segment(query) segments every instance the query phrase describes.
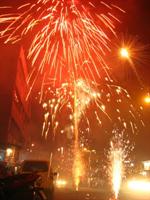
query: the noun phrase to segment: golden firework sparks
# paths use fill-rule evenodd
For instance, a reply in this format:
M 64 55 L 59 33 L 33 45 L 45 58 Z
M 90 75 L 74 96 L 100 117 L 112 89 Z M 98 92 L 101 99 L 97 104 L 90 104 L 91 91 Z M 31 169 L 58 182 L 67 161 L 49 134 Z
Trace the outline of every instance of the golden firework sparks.
M 115 129 L 114 134 L 115 134 L 112 139 L 110 143 L 110 147 L 108 155 L 109 163 L 110 167 L 109 168 L 109 175 L 112 187 L 112 189 L 115 199 L 117 200 L 121 187 L 122 181 L 125 176 L 125 162 L 128 158 L 128 162 L 130 161 L 129 158 L 129 154 L 133 149 L 134 148 L 133 145 L 131 145 L 128 139 L 124 139 L 124 131 L 121 132 L 123 133 L 118 133 L 117 129 L 116 131 Z
M 12 42 L 10 43 L 15 43 L 24 38 L 28 34 L 33 34 L 34 36 L 28 51 L 28 58 L 31 59 L 33 67 L 30 74 L 28 81 L 31 87 L 28 94 L 30 94 L 37 79 L 42 75 L 44 84 L 50 76 L 51 77 L 56 80 L 63 80 L 65 76 L 70 76 L 71 73 L 75 80 L 81 76 L 90 79 L 95 80 L 96 77 L 100 78 L 107 77 L 107 79 L 111 80 L 109 73 L 109 68 L 106 63 L 104 57 L 106 52 L 110 51 L 109 45 L 110 41 L 109 32 L 116 36 L 115 30 L 115 26 L 119 19 L 114 15 L 124 11 L 115 6 L 110 4 L 110 5 L 102 1 L 95 5 L 95 3 L 91 1 L 82 2 L 71 0 L 37 0 L 34 4 L 28 3 L 15 8 L 12 8 L 14 12 L 11 14 L 11 8 L 3 7 L 0 17 L 0 24 L 5 24 L 5 28 L 0 33 L 1 38 L 6 38 L 5 43 Z M 8 15 L 3 11 L 7 11 Z

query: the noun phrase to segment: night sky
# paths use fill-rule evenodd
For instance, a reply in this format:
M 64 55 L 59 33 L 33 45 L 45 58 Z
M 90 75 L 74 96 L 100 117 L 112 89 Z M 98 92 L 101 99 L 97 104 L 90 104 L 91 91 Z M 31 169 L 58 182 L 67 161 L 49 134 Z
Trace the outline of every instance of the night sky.
M 134 40 L 137 36 L 138 40 L 138 43 L 135 39 L 135 45 L 136 47 L 136 42 L 145 47 L 142 52 L 143 56 L 140 61 L 136 61 L 137 72 L 141 77 L 144 86 L 141 86 L 136 79 L 134 75 L 128 78 L 127 74 L 133 73 L 131 68 L 127 72 L 123 70 L 123 74 L 119 77 L 117 76 L 118 80 L 120 84 L 126 87 L 133 98 L 133 101 L 135 101 L 135 104 L 142 105 L 142 99 L 141 95 L 145 95 L 145 94 L 150 88 L 150 69 L 149 64 L 150 66 L 150 57 L 149 59 L 150 50 L 150 0 L 107 0 L 104 2 L 110 2 L 115 4 L 119 6 L 127 12 L 118 16 L 121 21 L 116 28 L 117 35 L 121 37 L 131 38 Z M 136 143 L 136 147 L 138 154 L 145 157 L 143 158 L 148 158 L 148 155 L 150 155 L 150 145 L 149 146 L 150 136 L 150 120 L 149 122 L 150 116 L 150 107 L 144 106 L 143 118 L 144 118 L 146 126 L 142 129 L 138 136 L 134 136 Z M 34 133 L 39 136 L 39 126 L 37 129 L 37 125 L 40 120 L 39 120 L 38 116 L 41 111 L 34 101 L 33 106 L 33 124 L 32 128 Z M 103 148 L 108 138 L 109 137 L 101 135 L 96 134 L 94 137 L 94 141 L 101 141 L 97 143 L 96 142 L 96 146 L 100 146 Z M 23 3 L 29 2 L 29 1 L 13 0 L 11 3 L 13 6 L 22 4 Z M 0 6 L 6 5 L 10 5 L 10 0 L 5 0 L 0 2 Z M 116 66 L 115 72 L 117 75 L 118 71 Z M 115 43 L 115 39 L 113 38 L 113 42 Z M 114 51 L 114 49 L 111 50 Z

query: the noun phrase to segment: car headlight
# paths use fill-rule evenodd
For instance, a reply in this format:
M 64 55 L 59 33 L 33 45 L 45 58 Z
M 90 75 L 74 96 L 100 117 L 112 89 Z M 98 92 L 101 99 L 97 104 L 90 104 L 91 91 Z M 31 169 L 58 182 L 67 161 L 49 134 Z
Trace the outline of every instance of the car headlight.
M 150 182 L 146 180 L 131 180 L 129 181 L 128 181 L 127 185 L 128 189 L 133 190 L 139 192 L 150 192 Z
M 67 181 L 65 180 L 60 179 L 56 180 L 56 186 L 61 187 L 65 187 L 67 185 Z

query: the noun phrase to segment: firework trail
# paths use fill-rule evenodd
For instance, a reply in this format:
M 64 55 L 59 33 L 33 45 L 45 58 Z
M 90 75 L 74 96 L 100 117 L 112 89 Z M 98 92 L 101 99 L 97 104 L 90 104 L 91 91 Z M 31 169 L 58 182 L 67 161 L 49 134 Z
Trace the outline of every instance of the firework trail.
M 125 161 L 130 158 L 128 158 L 129 154 L 133 149 L 133 146 L 131 145 L 129 140 L 124 139 L 124 132 L 123 132 L 119 134 L 115 129 L 115 134 L 112 139 L 110 143 L 110 147 L 108 155 L 109 163 L 110 167 L 109 168 L 109 175 L 115 199 L 117 200 L 118 198 L 119 192 L 121 187 L 122 181 L 125 176 Z
M 78 109 L 77 92 L 77 86 L 79 86 L 83 84 L 79 82 L 78 81 L 78 85 L 74 84 L 74 131 L 75 137 L 74 150 L 74 154 L 75 160 L 74 158 L 73 172 L 75 183 L 75 188 L 77 192 L 79 188 L 80 178 L 82 174 L 83 170 L 81 167 L 82 167 L 80 151 L 79 150 L 79 132 L 78 127 L 80 116 L 78 116 Z M 82 104 L 81 105 L 82 107 Z
M 61 88 L 57 89 L 56 94 L 57 95 L 56 99 L 52 99 L 50 103 L 51 112 L 52 118 L 52 123 L 55 124 L 57 123 L 55 121 L 58 111 L 62 109 L 63 106 L 65 106 L 71 111 L 69 115 L 70 119 L 72 123 L 71 128 L 72 126 L 72 130 L 74 133 L 74 155 L 73 170 L 73 174 L 75 185 L 75 189 L 78 190 L 80 181 L 80 179 L 83 175 L 83 167 L 80 149 L 79 146 L 79 125 L 81 117 L 84 113 L 86 108 L 88 107 L 92 100 L 96 99 L 98 94 L 93 88 L 89 87 L 86 82 L 80 79 L 78 80 L 72 84 L 72 82 L 71 81 L 70 86 L 68 83 L 64 83 Z M 49 124 L 48 119 L 49 113 L 48 111 L 45 115 L 45 120 L 43 126 L 43 134 L 44 132 L 46 123 L 48 125 L 47 129 L 45 133 L 46 138 L 49 130 Z M 47 108 L 47 104 L 45 103 L 44 102 L 43 107 L 43 108 Z M 54 137 L 56 133 L 55 126 L 54 124 L 54 126 Z M 59 94 L 59 99 L 58 97 Z M 72 105 L 71 103 L 72 100 Z
M 135 134 L 138 132 L 138 128 L 137 124 L 143 125 L 143 121 L 141 119 L 140 111 L 136 110 L 129 95 L 127 91 L 122 88 L 118 86 L 112 85 L 99 85 L 93 82 L 83 80 L 79 79 L 73 83 L 71 82 L 64 83 L 59 87 L 55 89 L 51 87 L 44 89 L 39 95 L 39 101 L 43 105 L 44 113 L 44 118 L 42 135 L 46 138 L 52 127 L 54 135 L 55 137 L 57 130 L 60 132 L 65 132 L 66 127 L 70 126 L 70 131 L 74 132 L 74 119 L 76 119 L 80 130 L 84 127 L 84 129 L 90 131 L 92 124 L 90 116 L 92 115 L 96 120 L 100 128 L 105 128 L 105 131 L 108 127 L 108 124 L 113 126 L 115 125 L 119 127 Z M 84 125 L 86 122 L 87 129 L 83 126 L 79 126 L 83 121 Z M 76 101 L 76 113 L 74 104 Z M 87 113 L 89 109 L 90 113 Z M 63 119 L 60 117 L 63 116 Z
M 90 84 L 85 81 L 79 78 L 76 82 L 72 83 L 73 82 L 67 83 L 63 83 L 60 88 L 56 88 L 56 90 L 52 90 L 51 86 L 49 89 L 42 93 L 43 95 L 42 99 L 43 101 L 42 103 L 44 111 L 45 111 L 43 127 L 43 134 L 48 132 L 47 131 L 49 126 L 50 120 L 52 125 L 55 129 L 55 125 L 59 122 L 58 117 L 61 112 L 62 112 L 66 113 L 69 118 L 68 121 L 73 122 L 73 125 L 78 125 L 80 121 L 81 117 L 86 115 L 85 111 L 93 101 L 95 101 L 98 96 L 100 97 L 100 94 L 90 86 Z M 48 118 L 51 117 L 51 120 Z M 66 127 L 66 123 L 64 123 L 65 125 Z M 41 99 L 41 97 L 38 98 Z M 78 138 L 78 136 L 75 137 Z M 72 130 L 74 129 L 73 127 Z
M 16 11 L 12 13 L 0 15 L 0 24 L 5 27 L 0 33 L 1 38 L 6 38 L 5 43 L 10 42 L 14 44 L 29 34 L 34 35 L 34 37 L 29 48 L 28 57 L 32 62 L 33 67 L 28 80 L 31 87 L 29 93 L 31 92 L 36 80 L 42 76 L 43 81 L 41 82 L 46 83 L 48 76 L 56 80 L 63 80 L 65 76 L 70 76 L 71 73 L 76 81 L 80 77 L 95 80 L 96 77 L 111 80 L 109 73 L 109 68 L 105 62 L 104 58 L 106 51 L 110 51 L 109 45 L 110 39 L 109 35 L 111 34 L 115 35 L 115 23 L 120 20 L 115 15 L 117 11 L 125 12 L 114 5 L 108 5 L 102 1 L 96 2 L 92 1 L 58 0 L 38 0 L 33 4 L 29 3 L 16 7 Z M 3 7 L 1 13 L 9 12 L 7 7 Z

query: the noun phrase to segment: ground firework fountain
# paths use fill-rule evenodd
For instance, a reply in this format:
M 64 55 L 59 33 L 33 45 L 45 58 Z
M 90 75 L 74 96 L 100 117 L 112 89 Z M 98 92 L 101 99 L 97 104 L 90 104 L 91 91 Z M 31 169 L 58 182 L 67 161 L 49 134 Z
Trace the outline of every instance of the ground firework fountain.
M 115 199 L 118 199 L 119 192 L 122 180 L 123 172 L 123 152 L 121 148 L 116 147 L 115 148 L 113 143 L 111 143 L 111 149 L 112 147 L 111 154 L 112 170 L 112 183 Z
M 84 111 L 90 104 L 94 99 L 95 102 L 96 98 L 97 100 L 98 94 L 89 84 L 82 80 L 78 80 L 78 81 L 74 83 L 74 135 L 75 139 L 74 146 L 74 158 L 73 169 L 73 173 L 76 191 L 78 191 L 81 177 L 85 176 L 84 175 L 84 172 L 82 158 L 79 146 L 79 124 Z
M 124 171 L 125 167 L 124 163 L 127 158 L 127 157 L 129 153 L 133 148 L 133 147 L 129 145 L 129 140 L 125 140 L 123 136 L 124 136 L 123 133 L 119 134 L 120 133 L 115 132 L 115 134 L 110 143 L 110 147 L 108 156 L 109 160 L 109 164 L 110 166 L 109 171 L 109 175 L 111 183 L 113 195 L 114 195 L 114 199 L 117 200 L 118 198 L 121 187 L 122 181 L 125 175 Z
M 54 137 L 56 136 L 57 128 L 60 128 L 58 123 L 56 128 L 56 122 L 58 122 L 58 117 L 60 112 L 62 113 L 64 108 L 65 114 L 67 113 L 68 118 L 70 126 L 74 135 L 74 152 L 73 173 L 74 181 L 76 189 L 77 191 L 80 182 L 80 178 L 84 175 L 83 172 L 83 167 L 82 158 L 79 146 L 80 141 L 79 140 L 80 129 L 79 125 L 81 121 L 81 117 L 85 118 L 85 121 L 88 122 L 88 118 L 87 118 L 85 110 L 87 110 L 92 102 L 96 104 L 98 106 L 96 107 L 101 107 L 100 95 L 101 94 L 96 91 L 96 86 L 92 85 L 88 82 L 81 79 L 79 79 L 73 83 L 69 83 L 71 84 L 65 83 L 59 88 L 54 92 L 51 90 L 46 90 L 46 93 L 44 93 L 43 98 L 44 100 L 45 94 L 48 99 L 48 101 L 43 103 L 43 107 L 45 111 L 45 119 L 44 119 L 42 135 L 46 138 L 49 131 L 50 124 L 50 122 L 53 128 Z M 52 92 L 53 97 L 51 98 L 47 96 L 50 92 L 50 95 Z M 60 131 L 65 132 L 65 127 Z M 49 118 L 51 115 L 51 121 Z
M 74 148 L 74 158 L 73 171 L 75 186 L 76 191 L 78 191 L 79 188 L 80 178 L 83 172 L 82 168 L 81 157 L 79 147 L 79 139 L 78 124 L 78 120 L 79 122 L 77 111 L 78 107 L 77 96 L 76 84 L 74 84 L 74 135 L 75 139 Z

